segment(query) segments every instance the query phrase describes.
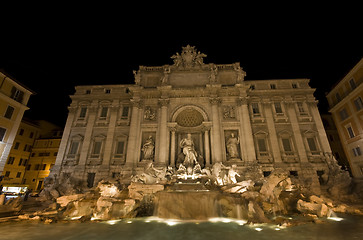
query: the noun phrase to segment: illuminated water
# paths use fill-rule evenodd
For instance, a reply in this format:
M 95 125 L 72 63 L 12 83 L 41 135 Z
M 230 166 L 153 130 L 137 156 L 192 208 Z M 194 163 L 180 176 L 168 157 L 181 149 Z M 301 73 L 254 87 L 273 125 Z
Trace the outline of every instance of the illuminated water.
M 97 223 L 93 222 L 89 223 L 60 223 L 47 225 L 40 223 L 4 223 L 0 224 L 0 239 L 9 240 L 14 239 L 25 240 L 30 239 L 45 240 L 80 240 L 105 239 L 109 240 L 120 239 L 134 240 L 133 239 L 161 240 L 166 239 L 179 240 L 209 239 L 207 240 L 220 239 L 227 240 L 231 239 L 235 240 L 240 239 L 265 239 L 272 240 L 276 239 L 281 240 L 287 239 L 291 240 L 300 239 L 306 240 L 313 239 L 333 240 L 342 239 L 363 239 L 363 216 L 350 216 L 339 222 L 335 221 L 330 221 L 326 224 L 307 224 L 299 226 L 286 228 L 279 228 L 273 225 L 260 225 L 250 226 L 244 225 L 244 221 L 238 221 L 232 222 L 228 219 L 216 219 L 212 222 L 191 222 L 181 223 L 177 221 L 173 221 L 161 222 L 156 219 L 148 218 Z

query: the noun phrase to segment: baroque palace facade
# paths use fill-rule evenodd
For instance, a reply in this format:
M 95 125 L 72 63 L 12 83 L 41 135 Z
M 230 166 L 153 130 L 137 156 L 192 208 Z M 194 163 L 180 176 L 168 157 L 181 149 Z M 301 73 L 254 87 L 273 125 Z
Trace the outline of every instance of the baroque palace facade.
M 70 176 L 87 181 L 89 187 L 101 179 L 129 175 L 142 171 L 146 164 L 152 162 L 155 167 L 177 166 L 184 158 L 181 142 L 187 138 L 191 139 L 203 169 L 221 161 L 226 166 L 236 164 L 239 172 L 248 176 L 249 166 L 257 166 L 266 177 L 274 168 L 284 168 L 300 178 L 312 178 L 317 181 L 318 177 L 329 171 L 328 162 L 332 156 L 328 141 L 313 94 L 315 90 L 309 87 L 309 79 L 244 80 L 245 74 L 239 63 L 227 64 L 204 63 L 203 58 L 207 56 L 199 52 L 193 47 L 188 45 L 171 57 L 175 64 L 153 67 L 141 66 L 134 72 L 135 84 L 121 85 L 109 85 L 77 86 L 75 94 L 71 96 L 72 101 L 55 165 L 52 170 L 52 176 Z

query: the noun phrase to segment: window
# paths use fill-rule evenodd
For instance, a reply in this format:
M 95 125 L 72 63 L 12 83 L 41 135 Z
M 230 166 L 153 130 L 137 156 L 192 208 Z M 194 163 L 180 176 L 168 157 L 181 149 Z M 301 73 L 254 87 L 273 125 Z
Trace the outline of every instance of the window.
M 284 151 L 287 152 L 292 152 L 292 148 L 291 146 L 290 139 L 288 138 L 282 138 L 282 142 Z
M 106 119 L 108 112 L 108 107 L 102 107 L 101 110 L 100 118 L 102 119 Z
M 298 85 L 296 83 L 292 83 L 292 88 L 296 89 L 297 87 L 298 89 Z
M 349 126 L 346 126 L 347 131 L 350 138 L 356 137 L 355 136 L 355 135 L 351 125 L 347 125 Z
M 15 157 L 11 157 L 13 156 L 9 157 L 7 164 L 13 165 L 12 164 L 14 163 Z
M 360 147 L 355 147 L 357 148 L 353 148 L 352 150 L 355 157 L 360 156 L 362 155 Z
M 260 112 L 258 103 L 251 103 L 252 109 L 253 114 L 256 115 L 260 115 Z
M 5 177 L 9 177 L 10 175 L 10 171 L 6 171 L 5 173 Z
M 22 103 L 24 95 L 24 92 L 21 91 L 15 87 L 13 87 L 11 91 L 11 98 L 17 101 L 18 102 Z
M 80 111 L 79 118 L 80 119 L 84 119 L 86 117 L 87 109 L 86 107 L 82 107 Z
M 275 110 L 276 114 L 282 114 L 283 113 L 282 109 L 281 104 L 280 102 L 275 102 L 274 105 Z
M 349 82 L 351 88 L 353 91 L 356 87 L 356 84 L 354 80 L 355 79 L 351 79 Z
M 19 134 L 21 137 L 24 133 L 24 129 L 20 129 Z
M 122 119 L 127 118 L 128 118 L 129 112 L 129 106 L 124 106 L 122 110 L 122 113 L 121 118 L 124 118 Z
M 34 132 L 31 132 L 29 136 L 29 138 L 31 138 L 32 139 L 34 135 Z
M 105 92 L 106 94 L 110 94 L 111 93 L 111 89 L 105 89 Z
M 106 137 L 107 136 L 101 135 L 97 136 L 95 136 L 93 140 L 91 152 L 91 158 L 99 158 L 102 152 L 103 144 L 104 141 Z
M 363 109 L 363 102 L 361 97 L 358 97 L 358 98 L 354 100 L 354 103 L 357 111 L 359 111 L 359 110 Z
M 100 155 L 101 151 L 102 142 L 100 141 L 95 141 L 93 145 L 92 156 L 94 157 L 98 157 Z
M 47 164 L 43 164 L 42 167 L 41 171 L 42 170 L 46 170 L 46 168 Z
M 1 127 L 0 128 L 0 141 L 3 141 L 4 137 L 5 137 L 6 129 Z
M 17 150 L 19 148 L 20 144 L 19 142 L 16 142 L 14 146 L 14 149 Z
M 270 84 L 270 89 L 276 89 L 276 84 Z
M 306 111 L 305 110 L 303 102 L 297 102 L 298 112 L 299 110 L 300 115 L 307 115 Z
M 296 171 L 289 171 L 291 177 L 292 176 L 298 177 L 298 172 Z
M 124 148 L 125 144 L 124 141 L 117 141 L 116 146 L 115 157 L 122 157 L 124 153 Z
M 339 113 L 341 121 L 343 121 L 349 117 L 349 116 L 345 108 L 343 109 L 342 109 Z
M 87 187 L 92 188 L 94 185 L 95 173 L 88 173 L 87 176 Z
M 43 153 L 39 153 L 39 157 L 50 156 L 50 152 L 41 152 Z
M 341 101 L 341 97 L 339 93 L 336 93 L 335 97 L 336 95 L 336 99 L 339 103 Z
M 20 178 L 21 176 L 21 172 L 17 172 L 16 178 Z
M 310 150 L 313 155 L 319 155 L 319 150 L 318 150 L 315 138 L 311 137 L 308 137 L 307 139 L 308 145 Z
M 12 108 L 14 107 L 8 106 L 4 116 L 6 118 L 11 119 L 14 111 L 16 109 Z
M 31 168 L 31 164 L 30 164 L 26 166 L 26 170 L 30 170 Z
M 251 84 L 253 85 L 250 85 L 250 89 L 253 90 L 255 90 L 255 85 Z
M 23 159 L 21 157 L 20 160 L 18 164 L 18 166 L 21 166 L 23 162 Z
M 91 90 L 87 90 L 86 89 L 85 94 L 91 94 Z
M 259 151 L 262 152 L 267 152 L 266 142 L 265 139 L 260 138 L 260 139 L 257 140 L 258 144 Z
M 79 142 L 77 141 L 73 141 L 75 142 L 72 142 L 69 152 L 70 155 L 74 155 L 77 154 L 79 145 Z

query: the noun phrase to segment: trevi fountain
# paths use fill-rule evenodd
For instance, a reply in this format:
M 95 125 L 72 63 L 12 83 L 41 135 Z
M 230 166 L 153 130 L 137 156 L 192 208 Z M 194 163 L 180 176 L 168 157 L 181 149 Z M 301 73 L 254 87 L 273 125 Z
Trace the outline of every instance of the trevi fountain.
M 188 45 L 179 53 L 172 56 L 174 64 L 157 67 L 140 67 L 139 71 L 134 71 L 135 85 L 78 86 L 73 96 L 68 118 L 56 162 L 49 177 L 45 179 L 44 189 L 35 200 L 36 211 L 21 211 L 21 203 L 18 198 L 11 201 L 0 210 L 11 209 L 21 215 L 0 224 L 0 236 L 9 239 L 213 239 L 363 239 L 362 190 L 338 164 L 331 152 L 308 80 L 300 79 L 257 81 L 243 80 L 246 75 L 238 63 L 221 65 L 203 63 L 205 55 Z

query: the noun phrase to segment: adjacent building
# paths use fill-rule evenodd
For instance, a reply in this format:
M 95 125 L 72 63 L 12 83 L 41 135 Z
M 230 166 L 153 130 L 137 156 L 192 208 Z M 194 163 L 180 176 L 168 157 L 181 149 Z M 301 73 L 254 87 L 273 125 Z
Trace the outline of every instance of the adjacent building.
M 339 133 L 340 138 L 350 165 L 353 176 L 357 178 L 363 178 L 363 83 L 363 60 L 362 58 L 334 88 L 326 95 L 330 106 L 330 111 L 332 114 Z
M 345 152 L 340 140 L 339 134 L 337 129 L 333 118 L 331 114 L 327 113 L 328 114 L 322 114 L 321 116 L 323 123 L 332 151 L 332 153 L 335 158 L 339 164 L 343 169 L 347 170 L 351 173 L 350 169 L 350 165 L 348 160 L 345 154 Z
M 44 180 L 49 174 L 51 169 L 55 163 L 56 158 L 61 140 L 61 136 L 55 136 L 50 138 L 42 138 L 35 140 L 29 162 L 26 166 L 26 169 L 22 183 L 34 191 L 39 192 L 43 188 Z
M 156 166 L 170 166 L 176 168 L 184 158 L 180 142 L 190 134 L 202 167 L 209 167 L 218 162 L 228 165 L 236 164 L 241 174 L 247 176 L 252 168 L 259 168 L 266 177 L 274 168 L 283 168 L 299 178 L 317 182 L 319 177 L 330 172 L 327 164 L 333 156 L 313 94 L 315 90 L 309 86 L 309 79 L 244 80 L 246 75 L 239 63 L 225 64 L 204 63 L 205 54 L 199 52 L 193 47 L 188 45 L 172 57 L 174 63 L 170 65 L 156 66 L 141 66 L 134 72 L 135 84 L 77 86 L 75 94 L 71 96 L 72 101 L 55 165 L 51 172 L 54 176 L 73 177 L 83 180 L 91 187 L 98 181 L 104 178 L 130 174 L 143 170 L 145 164 L 151 162 Z
M 18 129 L 24 113 L 28 109 L 27 104 L 30 97 L 34 93 L 26 87 L 21 84 L 4 73 L 0 71 L 0 176 L 2 173 L 6 162 L 7 162 L 10 150 L 12 149 L 14 140 L 17 135 Z
M 49 122 L 42 120 L 38 121 L 34 121 L 27 119 L 23 119 L 21 122 L 13 144 L 3 170 L 3 178 L 1 185 L 9 187 L 9 186 L 16 187 L 28 187 L 34 190 L 41 189 L 45 177 L 49 176 L 49 170 L 52 165 L 54 165 L 56 156 L 58 149 L 61 136 L 61 129 L 57 126 Z

